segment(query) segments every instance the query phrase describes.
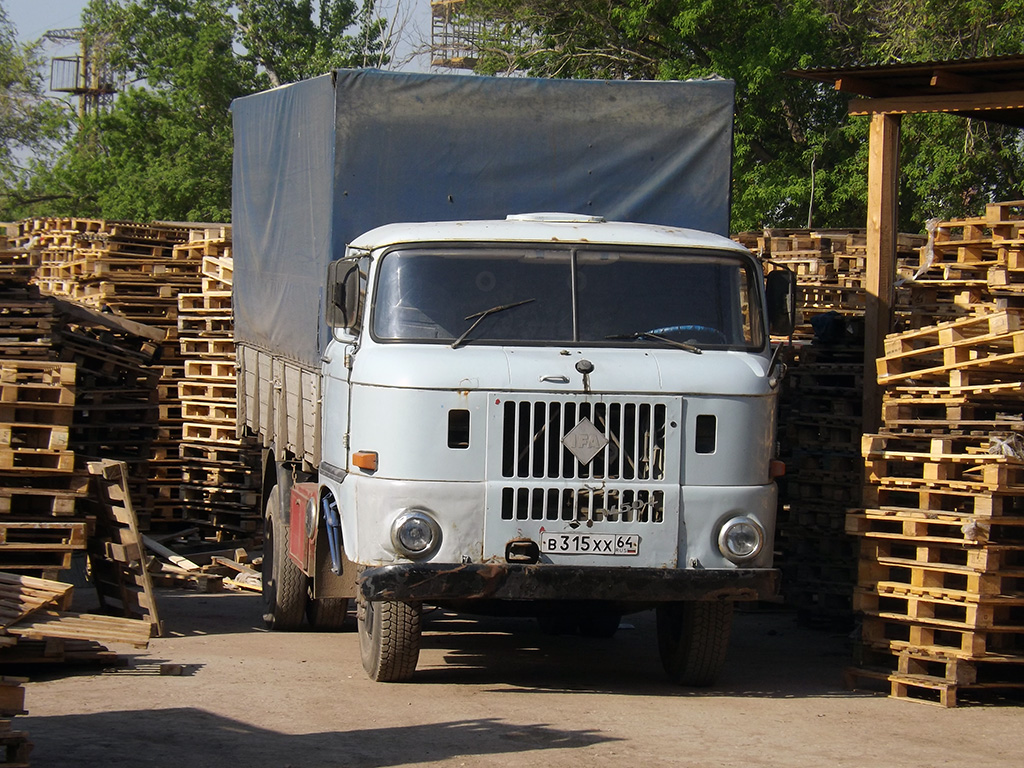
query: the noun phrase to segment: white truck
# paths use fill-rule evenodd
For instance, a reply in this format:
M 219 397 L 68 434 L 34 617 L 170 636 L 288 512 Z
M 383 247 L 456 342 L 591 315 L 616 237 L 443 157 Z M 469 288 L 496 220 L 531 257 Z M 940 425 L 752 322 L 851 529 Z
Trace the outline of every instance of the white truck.
M 767 293 L 762 264 L 727 237 L 733 84 L 724 81 L 662 83 L 529 80 L 389 73 L 370 70 L 338 73 L 236 100 L 233 210 L 235 315 L 241 424 L 265 446 L 265 619 L 271 628 L 339 627 L 354 597 L 363 666 L 378 681 L 407 681 L 417 667 L 423 604 L 460 611 L 536 616 L 547 629 L 610 637 L 625 613 L 656 608 L 659 652 L 668 675 L 682 685 L 711 685 L 724 663 L 734 601 L 772 596 L 779 576 L 772 564 L 776 500 L 774 442 L 777 389 L 782 367 L 771 352 L 769 318 L 784 335 L 792 324 L 793 280 L 785 271 L 771 272 Z

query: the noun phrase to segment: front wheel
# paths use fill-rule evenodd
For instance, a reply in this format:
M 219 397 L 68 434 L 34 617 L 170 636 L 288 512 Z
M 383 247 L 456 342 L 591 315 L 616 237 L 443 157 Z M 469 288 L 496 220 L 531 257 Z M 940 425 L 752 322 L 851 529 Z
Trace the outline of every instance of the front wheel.
M 672 681 L 685 686 L 705 687 L 713 684 L 724 667 L 732 624 L 733 602 L 695 601 L 661 605 L 657 610 L 657 632 L 660 655 L 664 669 Z
M 421 626 L 421 606 L 395 601 L 368 602 L 360 597 L 358 609 L 358 629 L 362 664 L 370 678 L 378 682 L 400 682 L 409 680 L 414 673 L 418 659 L 422 631 Z

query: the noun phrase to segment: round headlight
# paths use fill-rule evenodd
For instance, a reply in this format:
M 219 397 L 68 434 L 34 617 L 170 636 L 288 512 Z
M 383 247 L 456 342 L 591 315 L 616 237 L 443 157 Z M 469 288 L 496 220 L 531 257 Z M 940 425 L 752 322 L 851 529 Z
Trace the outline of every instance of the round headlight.
M 428 556 L 438 549 L 440 544 L 441 534 L 440 527 L 432 517 L 423 511 L 412 510 L 403 513 L 395 521 L 392 527 L 391 534 L 392 544 L 399 553 L 410 558 L 420 558 Z
M 764 532 L 760 525 L 754 520 L 748 517 L 737 517 L 729 520 L 722 526 L 718 539 L 718 545 L 721 552 L 726 558 L 735 563 L 747 562 L 757 557 L 764 544 Z

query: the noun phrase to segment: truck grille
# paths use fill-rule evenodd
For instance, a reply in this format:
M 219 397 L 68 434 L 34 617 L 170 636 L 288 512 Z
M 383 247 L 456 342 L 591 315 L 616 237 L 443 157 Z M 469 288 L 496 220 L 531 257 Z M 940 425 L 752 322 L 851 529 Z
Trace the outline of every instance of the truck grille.
M 665 456 L 667 407 L 661 403 L 586 402 L 525 400 L 508 400 L 503 403 L 502 476 L 506 478 L 536 479 L 632 481 L 659 481 L 665 478 Z M 607 446 L 589 463 L 583 465 L 562 444 L 563 437 L 585 418 L 589 419 L 608 440 Z
M 504 487 L 502 491 L 501 508 L 501 520 L 512 520 L 645 523 L 660 523 L 664 521 L 665 492 L 658 490 L 549 488 L 535 487 Z

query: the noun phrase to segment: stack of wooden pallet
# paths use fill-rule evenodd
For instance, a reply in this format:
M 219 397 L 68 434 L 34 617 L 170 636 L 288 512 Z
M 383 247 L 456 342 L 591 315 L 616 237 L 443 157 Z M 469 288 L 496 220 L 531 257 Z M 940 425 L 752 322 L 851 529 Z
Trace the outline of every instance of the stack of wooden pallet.
M 29 281 L 34 271 L 30 253 L 7 242 L 6 237 L 0 243 L 0 447 L 0 570 L 26 570 L 52 576 L 70 565 L 72 553 L 85 547 L 87 524 L 75 505 L 85 495 L 86 481 L 75 470 L 75 456 L 69 441 L 76 401 L 76 365 L 52 360 L 53 346 L 60 337 L 64 320 L 54 302 L 41 297 Z
M 177 384 L 185 374 L 177 339 L 178 294 L 198 286 L 200 263 L 189 251 L 176 251 L 175 246 L 187 240 L 189 230 L 185 225 L 129 223 L 75 218 L 45 218 L 20 222 L 20 241 L 40 253 L 37 280 L 43 291 L 157 331 L 149 359 L 137 361 L 143 366 L 118 387 L 107 380 L 100 388 L 107 389 L 104 402 L 88 412 L 94 416 L 104 411 L 121 435 L 103 439 L 102 450 L 88 451 L 89 459 L 112 458 L 130 463 L 133 479 L 147 481 L 132 489 L 139 494 L 139 513 L 146 527 L 161 527 L 181 520 L 180 471 L 175 455 L 181 436 L 181 413 L 177 398 Z M 94 443 L 105 431 L 98 422 L 87 426 L 87 441 Z M 115 340 L 110 351 L 116 355 L 119 340 Z
M 75 364 L 0 359 L 0 525 L 0 569 L 33 570 L 53 578 L 58 571 L 70 567 L 73 550 L 84 550 L 87 536 L 87 522 L 75 505 L 85 494 L 85 482 L 75 471 L 75 455 L 70 449 L 70 433 L 75 404 Z
M 217 537 L 248 536 L 259 531 L 260 449 L 253 441 L 237 437 L 235 348 L 233 338 L 231 241 L 229 227 L 194 231 L 188 244 L 178 248 L 190 248 L 202 258 L 202 291 L 179 295 L 178 330 L 186 377 L 178 384 L 183 415 L 183 436 L 180 448 L 180 459 L 183 473 L 182 496 L 186 520 L 213 532 Z
M 896 329 L 919 328 L 975 314 L 981 309 L 993 310 L 1024 305 L 1024 249 L 1020 235 L 1020 219 L 1024 212 L 1024 201 L 1011 201 L 988 205 L 984 215 L 972 218 L 929 222 L 929 243 L 921 249 L 918 262 L 903 269 L 897 297 L 902 326 Z
M 888 680 L 892 695 L 956 706 L 958 692 L 1024 687 L 1024 310 L 1013 307 L 1018 290 L 1012 287 L 1016 256 L 1024 245 L 1024 221 L 1012 219 L 1015 203 L 991 207 L 986 218 L 938 224 L 933 254 L 924 254 L 918 279 L 926 285 L 917 295 L 928 297 L 933 318 L 954 318 L 888 336 L 877 374 L 884 393 L 882 432 L 862 438 L 867 477 L 863 506 L 850 511 L 846 526 L 861 544 L 855 606 L 863 615 L 860 667 L 850 671 L 853 681 Z M 949 277 L 944 290 L 937 269 Z
M 19 240 L 39 253 L 37 281 L 45 293 L 68 297 L 88 306 L 110 309 L 123 316 L 141 323 L 159 325 L 174 318 L 177 292 L 195 284 L 195 265 L 180 262 L 174 258 L 174 245 L 186 240 L 188 229 L 182 226 L 159 224 L 148 225 L 77 218 L 40 218 L 19 223 Z
M 788 474 L 780 480 L 780 505 L 776 535 L 778 563 L 783 572 L 783 591 L 786 602 L 797 609 L 806 620 L 818 623 L 848 623 L 852 621 L 852 587 L 855 581 L 857 562 L 855 543 L 845 533 L 844 520 L 846 509 L 860 504 L 862 485 L 860 449 L 862 421 L 864 279 L 866 256 L 866 234 L 859 230 L 770 230 L 740 239 L 775 265 L 787 267 L 797 274 L 799 322 L 787 360 L 789 368 L 780 400 L 779 439 Z M 900 235 L 900 261 L 916 263 L 923 236 Z
M 23 309 L 16 322 L 0 323 L 0 343 L 24 356 L 32 343 L 42 358 L 77 363 L 76 409 L 70 442 L 80 456 L 79 467 L 89 460 L 112 459 L 127 462 L 140 525 L 149 532 L 175 532 L 188 522 L 212 526 L 220 539 L 257 531 L 258 452 L 236 440 L 234 417 L 234 348 L 232 339 L 230 228 L 217 225 L 139 225 L 90 219 L 52 218 L 19 222 L 13 242 L 20 261 L 8 260 L 23 292 L 30 274 L 50 296 Z M 45 310 L 55 314 L 52 323 L 40 314 Z M 7 326 L 11 343 L 5 343 L 3 329 Z

